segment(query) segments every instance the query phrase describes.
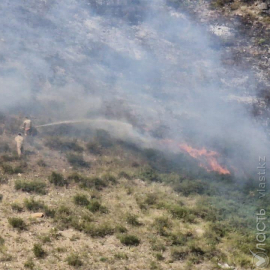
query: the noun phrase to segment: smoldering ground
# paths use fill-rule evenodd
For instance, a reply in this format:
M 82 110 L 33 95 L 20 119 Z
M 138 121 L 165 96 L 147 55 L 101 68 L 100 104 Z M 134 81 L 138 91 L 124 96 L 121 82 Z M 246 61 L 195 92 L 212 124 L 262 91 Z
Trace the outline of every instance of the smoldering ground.
M 207 30 L 190 19 L 187 14 L 166 5 L 165 1 L 135 1 L 131 4 L 126 1 L 46 0 L 31 0 L 19 1 L 3 0 L 0 4 L 0 38 L 1 84 L 0 89 L 2 110 L 9 112 L 21 112 L 45 120 L 50 118 L 56 121 L 95 118 L 114 120 L 120 137 L 122 127 L 119 122 L 129 123 L 133 131 L 128 133 L 130 137 L 136 132 L 135 138 L 146 138 L 149 145 L 161 139 L 169 138 L 179 142 L 185 141 L 197 147 L 205 146 L 210 149 L 218 149 L 225 158 L 225 163 L 241 172 L 249 172 L 259 155 L 266 155 L 265 151 L 269 145 L 268 139 L 261 127 L 250 117 L 249 112 L 243 104 L 226 100 L 230 94 L 244 96 L 254 94 L 254 86 L 251 72 L 247 73 L 234 67 L 226 68 L 221 64 L 220 53 L 209 38 Z

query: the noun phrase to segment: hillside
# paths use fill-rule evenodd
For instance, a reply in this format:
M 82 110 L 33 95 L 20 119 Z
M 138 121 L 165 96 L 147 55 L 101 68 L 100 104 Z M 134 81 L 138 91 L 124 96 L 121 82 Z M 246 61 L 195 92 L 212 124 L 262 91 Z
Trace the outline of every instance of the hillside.
M 267 230 L 270 221 L 261 224 L 256 217 L 259 212 L 268 216 L 270 200 L 266 167 L 269 154 L 270 97 L 269 92 L 270 82 L 269 11 L 267 3 L 262 1 L 216 0 L 181 1 L 177 0 L 27 0 L 23 1 L 1 0 L 0 5 L 0 228 L 0 270 L 26 269 L 141 270 L 209 270 L 226 269 L 249 270 L 254 268 L 258 258 L 252 257 L 256 253 L 267 257 L 270 251 Z M 24 151 L 22 157 L 18 157 L 14 140 L 27 117 L 34 121 L 31 136 L 24 136 Z M 263 254 L 258 247 L 258 234 L 263 237 Z M 264 232 L 260 234 L 258 226 L 265 224 Z
M 113 138 L 104 130 L 83 130 L 68 126 L 53 127 L 33 137 L 29 137 L 25 144 L 25 155 L 20 160 L 16 156 L 10 122 L 20 122 L 16 117 L 7 122 L 0 146 L 1 152 L 1 269 L 97 269 L 215 269 L 226 268 L 226 263 L 233 269 L 251 269 L 252 261 L 249 252 L 253 242 L 253 213 L 257 204 L 254 194 L 255 188 L 248 184 L 241 188 L 233 177 L 209 173 L 202 169 L 185 154 L 169 157 L 154 149 L 142 149 L 133 144 Z M 186 172 L 190 164 L 197 175 L 192 176 Z M 71 134 L 80 130 L 81 136 L 74 138 Z M 36 218 L 32 215 L 42 212 L 45 216 Z M 52 130 L 55 136 L 50 136 Z

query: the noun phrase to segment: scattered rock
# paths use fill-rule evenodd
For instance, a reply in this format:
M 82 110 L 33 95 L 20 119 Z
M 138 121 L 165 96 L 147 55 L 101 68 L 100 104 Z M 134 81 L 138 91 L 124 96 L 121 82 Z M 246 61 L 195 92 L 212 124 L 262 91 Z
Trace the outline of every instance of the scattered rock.
M 223 269 L 235 269 L 235 268 L 230 266 L 226 263 L 223 264 L 219 263 L 218 262 L 218 266 L 222 268 Z
M 268 10 L 268 4 L 266 3 L 262 3 L 258 5 L 258 8 L 261 10 Z
M 44 213 L 35 213 L 30 216 L 33 218 L 43 218 L 44 217 Z

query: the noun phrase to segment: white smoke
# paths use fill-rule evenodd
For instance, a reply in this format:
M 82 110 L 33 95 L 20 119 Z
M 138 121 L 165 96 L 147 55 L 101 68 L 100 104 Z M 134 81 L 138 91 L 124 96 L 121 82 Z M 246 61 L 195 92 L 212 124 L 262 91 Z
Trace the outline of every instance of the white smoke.
M 2 0 L 0 4 L 0 58 L 1 62 L 0 89 L 0 104 L 2 108 L 8 109 L 27 103 L 28 113 L 34 112 L 46 114 L 57 120 L 76 119 L 99 116 L 131 123 L 149 130 L 154 130 L 163 127 L 162 138 L 172 138 L 178 141 L 188 141 L 192 144 L 213 148 L 218 147 L 227 150 L 229 164 L 244 170 L 260 155 L 265 155 L 265 148 L 269 146 L 266 136 L 259 126 L 253 121 L 243 104 L 227 100 L 229 96 L 236 95 L 244 97 L 253 94 L 252 74 L 243 72 L 234 67 L 226 68 L 221 64 L 221 53 L 213 48 L 218 45 L 213 44 L 206 29 L 194 22 L 183 12 L 174 10 L 166 5 L 164 1 L 138 1 L 132 4 L 125 1 L 106 1 L 105 6 L 98 1 L 76 0 L 16 1 Z M 247 158 L 243 162 L 242 154 Z

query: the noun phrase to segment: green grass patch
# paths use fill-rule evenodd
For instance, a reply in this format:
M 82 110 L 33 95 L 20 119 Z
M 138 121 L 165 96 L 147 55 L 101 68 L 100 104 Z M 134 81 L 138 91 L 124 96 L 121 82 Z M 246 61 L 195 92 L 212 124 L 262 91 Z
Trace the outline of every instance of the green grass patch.
M 39 181 L 32 181 L 22 180 L 19 180 L 15 181 L 15 188 L 16 190 L 20 190 L 24 192 L 33 193 L 42 194 L 40 195 L 45 195 L 47 192 L 47 187 L 46 183 Z
M 10 218 L 9 217 L 8 221 L 11 226 L 16 229 L 20 231 L 28 229 L 27 228 L 27 226 L 24 220 L 20 218 L 14 217 Z

